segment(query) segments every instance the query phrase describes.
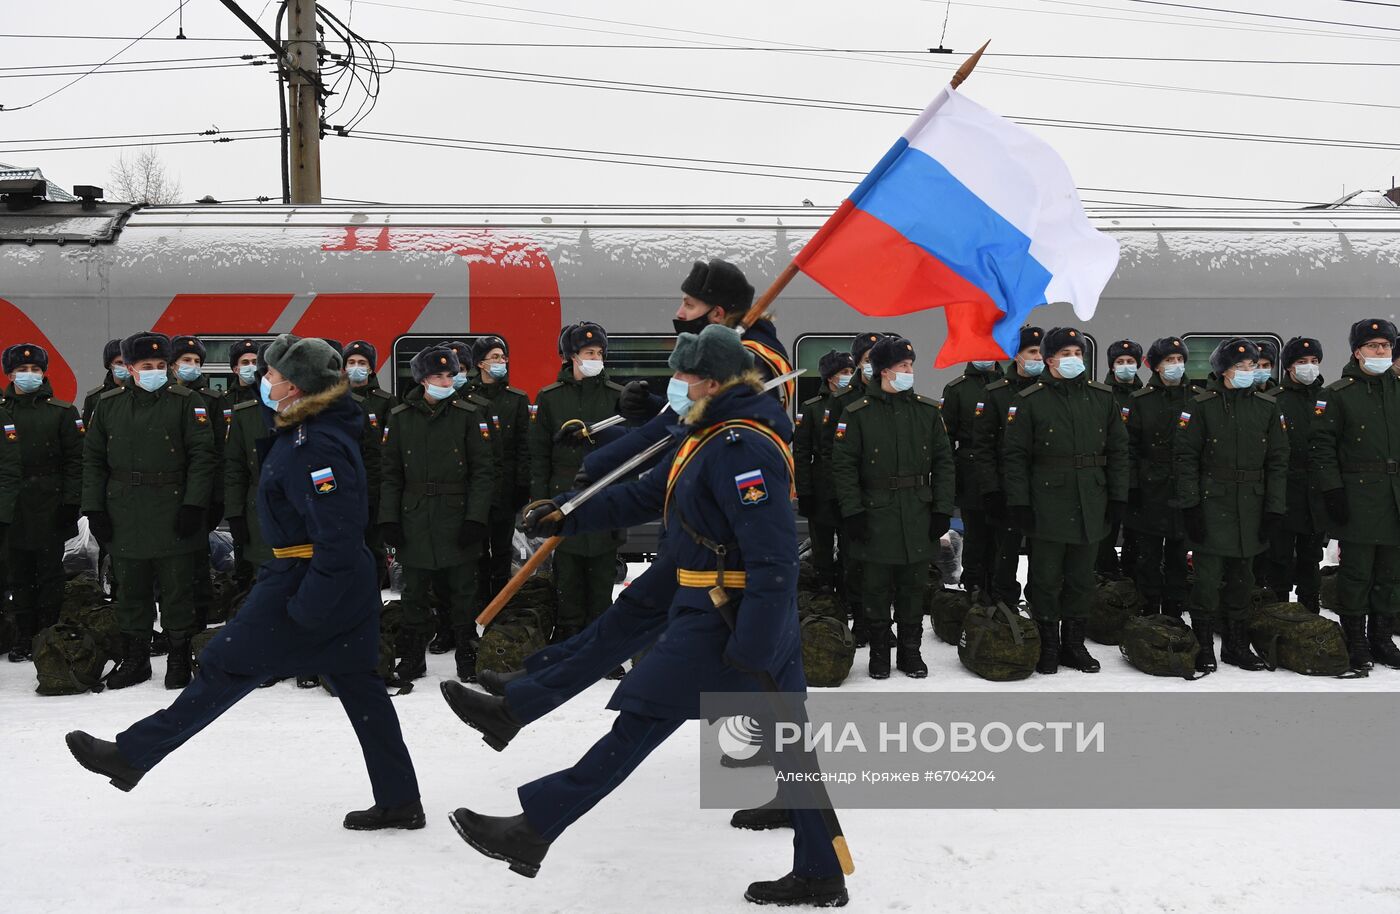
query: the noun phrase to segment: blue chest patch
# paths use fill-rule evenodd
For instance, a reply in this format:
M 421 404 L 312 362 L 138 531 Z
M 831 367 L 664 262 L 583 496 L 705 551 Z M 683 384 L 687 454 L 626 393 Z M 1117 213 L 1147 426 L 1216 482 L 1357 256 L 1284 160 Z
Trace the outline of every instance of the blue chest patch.
M 336 488 L 336 481 L 331 467 L 326 467 L 311 472 L 310 477 L 313 487 L 317 494 L 322 495 L 331 494 Z
M 765 479 L 761 470 L 756 469 L 751 471 L 737 475 L 734 478 L 740 501 L 745 506 L 752 506 L 768 501 L 768 495 Z

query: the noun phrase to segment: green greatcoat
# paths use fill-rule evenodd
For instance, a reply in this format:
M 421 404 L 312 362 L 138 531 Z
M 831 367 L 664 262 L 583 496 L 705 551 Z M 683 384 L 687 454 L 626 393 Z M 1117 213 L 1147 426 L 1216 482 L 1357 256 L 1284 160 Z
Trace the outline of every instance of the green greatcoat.
M 233 407 L 224 450 L 224 497 L 225 513 L 228 518 L 245 517 L 249 533 L 249 541 L 242 551 L 243 558 L 256 567 L 272 559 L 271 548 L 262 536 L 257 506 L 258 483 L 261 470 L 261 459 L 257 446 L 259 440 L 272 437 L 273 431 L 267 427 L 264 411 L 259 401 L 243 401 Z
M 1205 391 L 1192 398 L 1178 419 L 1179 431 L 1173 444 L 1178 500 L 1183 511 L 1201 505 L 1205 515 L 1206 541 L 1193 544 L 1198 551 L 1226 558 L 1250 558 L 1267 549 L 1267 540 L 1259 537 L 1264 514 L 1285 514 L 1289 455 L 1287 433 L 1277 404 L 1272 396 L 1252 390 L 1227 390 L 1220 378 L 1210 376 Z
M 1308 469 L 1310 446 L 1313 434 L 1316 404 L 1325 398 L 1324 382 L 1320 377 L 1311 384 L 1304 386 L 1285 373 L 1283 383 L 1275 387 L 1272 392 L 1286 425 L 1289 444 L 1289 466 L 1287 488 L 1287 510 L 1283 528 L 1290 533 L 1307 535 L 1321 532 L 1327 526 L 1318 491 L 1311 486 Z
M 968 362 L 963 375 L 946 384 L 942 404 L 943 419 L 948 431 L 955 458 L 956 476 L 956 494 L 955 503 L 958 508 L 979 512 L 983 510 L 981 476 L 979 472 L 975 453 L 974 428 L 979 404 L 985 406 L 985 392 L 988 385 L 1003 380 L 1000 365 L 983 372 Z
M 379 386 L 377 374 L 371 370 L 368 380 L 364 386 L 357 387 L 351 386 L 350 392 L 366 401 L 362 406 L 367 416 L 372 413 L 383 428 L 387 428 L 390 416 L 394 408 L 400 404 L 400 400 Z
M 470 401 L 481 408 L 490 425 L 491 446 L 496 468 L 495 494 L 491 510 L 493 521 L 512 520 L 526 499 L 521 497 L 529 487 L 528 473 L 530 464 L 529 433 L 529 397 L 523 390 L 507 386 L 504 379 L 491 384 L 476 382 L 463 389 L 470 392 Z
M 1038 381 L 1036 377 L 1023 377 L 1013 368 L 1006 377 L 987 385 L 980 409 L 975 408 L 973 424 L 974 453 L 979 489 L 983 496 L 1004 492 L 1003 474 L 1005 417 L 1017 394 Z
M 172 370 L 170 377 L 170 386 L 179 386 L 190 390 L 203 402 L 213 435 L 216 463 L 211 489 L 210 518 L 211 525 L 223 517 L 223 449 L 229 417 L 225 415 L 226 403 L 222 392 L 209 386 L 207 377 L 202 376 L 191 384 L 181 381 Z
M 394 408 L 381 455 L 380 523 L 401 523 L 404 534 L 404 545 L 396 549 L 397 560 L 407 568 L 435 570 L 476 563 L 479 545 L 466 550 L 458 543 L 464 520 L 486 524 L 494 494 L 495 468 L 489 440 L 489 425 L 484 413 L 455 394 L 430 405 L 421 385 L 408 392 L 403 403 Z
M 847 405 L 859 399 L 861 395 L 849 388 L 838 393 L 823 384 L 820 394 L 801 403 L 797 414 L 792 447 L 796 470 L 795 485 L 798 498 L 810 512 L 808 521 L 832 527 L 839 527 L 840 515 L 832 473 L 832 457 L 836 429 Z
M 616 414 L 621 386 L 609 380 L 606 371 L 596 377 L 574 380 L 571 364 L 561 368 L 558 381 L 540 390 L 529 433 L 531 498 L 537 499 L 549 498 L 574 489 L 573 479 L 581 468 L 588 444 L 554 444 L 553 438 L 566 421 L 574 418 L 590 424 Z M 578 535 L 566 537 L 556 551 L 563 554 L 596 557 L 616 551 L 623 538 L 620 531 Z
M 1099 544 L 1109 532 L 1108 503 L 1127 501 L 1129 474 L 1126 431 L 1110 387 L 1082 376 L 1071 380 L 1054 378 L 1047 373 L 1020 392 L 1007 409 L 1003 473 L 1008 506 L 1030 506 L 1035 514 L 1035 539 L 1073 545 Z
M 1132 394 L 1128 401 L 1126 417 L 1130 460 L 1129 489 L 1137 491 L 1125 522 L 1128 528 L 1151 537 L 1177 541 L 1184 537 L 1177 492 L 1173 446 L 1181 413 L 1189 410 L 1187 403 L 1202 391 L 1197 383 L 1184 378 L 1175 386 L 1167 384 L 1155 371 L 1146 385 Z
M 103 383 L 88 391 L 84 396 L 81 411 L 81 417 L 85 425 L 90 424 L 92 415 L 97 402 L 101 395 L 120 386 L 109 371 L 104 374 Z
M 853 553 L 861 561 L 895 566 L 929 562 L 937 556 L 938 542 L 929 535 L 932 514 L 953 514 L 955 478 L 952 452 L 937 401 L 910 391 L 891 394 L 872 384 L 861 398 L 846 407 L 834 433 L 832 477 L 842 518 L 866 514 L 866 541 L 853 543 Z
M 1314 408 L 1309 470 L 1315 487 L 1321 493 L 1344 489 L 1350 516 L 1346 525 L 1328 519 L 1328 531 L 1340 541 L 1367 545 L 1400 546 L 1400 382 L 1390 370 L 1374 376 L 1366 374 L 1352 358 L 1343 369 L 1341 378 L 1325 387 Z
M 46 378 L 36 391 L 26 394 L 18 392 L 12 383 L 4 390 L 4 404 L 9 415 L 4 424 L 14 423 L 21 464 L 22 479 L 16 503 L 16 512 L 24 527 L 8 541 L 11 548 L 35 550 L 62 546 L 76 531 L 72 524 L 59 526 L 57 514 L 64 505 L 78 508 L 82 495 L 83 424 L 73 404 L 53 398 L 50 382 Z
M 204 524 L 187 537 L 178 536 L 174 526 L 181 505 L 209 509 L 216 462 L 212 419 L 198 397 L 186 388 L 168 384 L 154 393 L 135 386 L 116 388 L 101 396 L 85 436 L 83 462 L 82 512 L 108 512 L 115 532 L 109 550 L 114 559 L 148 560 L 208 550 L 208 542 Z
M 1131 398 L 1134 394 L 1143 389 L 1145 385 L 1141 378 L 1135 375 L 1130 381 L 1126 382 L 1119 381 L 1111 372 L 1105 382 L 1109 386 L 1113 393 L 1116 406 L 1121 410 L 1129 406 Z

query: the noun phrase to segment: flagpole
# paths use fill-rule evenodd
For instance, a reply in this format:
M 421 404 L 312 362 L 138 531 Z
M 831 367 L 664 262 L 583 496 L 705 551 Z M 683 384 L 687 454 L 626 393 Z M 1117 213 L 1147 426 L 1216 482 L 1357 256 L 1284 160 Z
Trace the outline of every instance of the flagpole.
M 757 298 L 741 320 L 741 330 L 751 327 L 762 318 L 772 303 L 800 272 L 797 261 L 795 257 L 763 293 Z M 958 89 L 972 73 L 990 43 L 989 39 L 961 65 L 950 80 L 949 85 L 954 90 Z M 844 218 L 851 208 L 843 204 L 823 225 L 804 248 L 811 246 L 822 238 Z M 884 165 L 883 160 L 877 169 Z

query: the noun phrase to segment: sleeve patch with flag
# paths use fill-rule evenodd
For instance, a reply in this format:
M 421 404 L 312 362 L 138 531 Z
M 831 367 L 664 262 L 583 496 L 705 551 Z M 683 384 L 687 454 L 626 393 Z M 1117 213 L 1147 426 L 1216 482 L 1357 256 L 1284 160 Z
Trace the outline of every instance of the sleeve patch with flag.
M 482 438 L 488 440 L 490 439 L 490 431 L 488 423 L 483 421 L 478 423 L 479 432 Z
M 1015 405 L 1011 405 L 1008 409 L 1006 420 L 1008 424 L 1014 421 L 1018 407 Z
M 1288 426 L 1286 416 L 1280 413 L 1280 423 L 1281 427 L 1284 431 L 1288 431 Z
M 378 428 L 378 419 L 376 413 L 371 412 L 367 414 L 368 422 L 371 428 Z
M 979 417 L 983 414 L 985 405 L 984 402 L 976 402 L 974 410 L 974 416 Z
M 84 422 L 81 418 L 74 419 L 76 428 L 80 435 L 84 435 L 86 430 Z
M 531 422 L 536 421 L 539 407 L 535 404 L 530 404 L 528 407 L 529 418 Z
M 204 407 L 194 407 L 193 411 L 195 420 L 200 424 L 207 424 L 208 420 L 207 411 Z
M 1130 412 L 1130 408 L 1126 406 L 1120 408 L 1120 416 L 1123 422 L 1127 422 L 1129 418 Z
M 797 412 L 795 418 L 795 427 L 800 428 L 803 422 L 804 414 L 800 412 Z
M 1323 400 L 1317 400 L 1314 405 L 1314 414 L 1320 416 L 1325 413 L 1327 406 L 1327 401 Z
M 735 482 L 741 503 L 747 506 L 759 504 L 768 500 L 768 495 L 762 470 L 756 469 L 736 476 Z
M 18 440 L 18 435 L 16 425 L 12 423 L 5 423 L 3 427 L 4 433 L 7 440 L 14 441 Z
M 1189 425 L 1192 413 L 1184 411 L 1180 413 L 1177 423 L 1179 428 L 1184 429 Z
M 336 482 L 331 467 L 326 467 L 311 472 L 310 477 L 314 490 L 321 495 L 326 495 L 336 490 Z
M 847 426 L 847 422 L 838 422 L 835 433 L 835 438 L 841 440 L 845 438 Z

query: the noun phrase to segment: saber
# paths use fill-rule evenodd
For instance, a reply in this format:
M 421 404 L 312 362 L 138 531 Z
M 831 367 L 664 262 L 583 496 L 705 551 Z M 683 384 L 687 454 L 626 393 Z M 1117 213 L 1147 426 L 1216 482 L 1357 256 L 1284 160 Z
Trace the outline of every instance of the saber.
M 475 619 L 476 623 L 484 626 L 489 624 L 563 540 L 562 536 L 556 535 L 545 540 Z M 674 440 L 668 435 L 609 472 L 561 505 L 558 510 L 566 517 L 606 487 L 632 472 L 669 448 Z M 774 378 L 763 385 L 762 392 L 768 392 L 806 372 L 804 367 Z

